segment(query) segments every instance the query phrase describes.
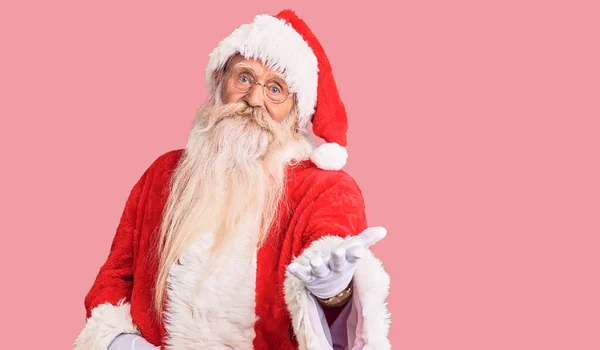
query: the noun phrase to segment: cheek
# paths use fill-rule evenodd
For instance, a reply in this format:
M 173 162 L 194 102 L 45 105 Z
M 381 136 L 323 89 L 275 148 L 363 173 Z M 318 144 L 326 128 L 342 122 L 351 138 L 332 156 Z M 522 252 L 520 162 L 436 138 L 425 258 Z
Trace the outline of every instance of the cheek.
M 234 98 L 230 95 L 233 95 L 226 89 L 223 90 L 222 99 L 224 103 L 230 103 L 232 100 Z
M 278 111 L 275 113 L 274 114 L 273 119 L 279 123 L 283 121 L 287 115 L 288 114 Z
M 241 95 L 231 91 L 231 89 L 226 86 L 225 86 L 223 90 L 222 97 L 224 103 L 228 103 L 238 101 L 241 97 Z
M 291 111 L 293 106 L 293 102 L 291 101 L 287 101 L 280 105 L 277 105 L 275 109 L 274 110 L 274 119 L 278 122 L 282 122 L 288 116 Z

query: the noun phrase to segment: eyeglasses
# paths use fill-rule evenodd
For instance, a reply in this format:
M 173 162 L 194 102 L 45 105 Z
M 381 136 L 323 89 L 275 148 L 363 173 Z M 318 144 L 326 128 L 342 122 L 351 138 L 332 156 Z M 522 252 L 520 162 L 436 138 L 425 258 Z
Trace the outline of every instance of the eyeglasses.
M 256 85 L 261 85 L 265 98 L 271 102 L 277 104 L 285 102 L 290 95 L 287 85 L 279 79 L 277 78 L 272 79 L 263 84 L 256 81 L 255 77 L 251 70 L 244 68 L 235 68 L 227 72 L 229 81 L 234 89 L 239 93 L 247 93 Z

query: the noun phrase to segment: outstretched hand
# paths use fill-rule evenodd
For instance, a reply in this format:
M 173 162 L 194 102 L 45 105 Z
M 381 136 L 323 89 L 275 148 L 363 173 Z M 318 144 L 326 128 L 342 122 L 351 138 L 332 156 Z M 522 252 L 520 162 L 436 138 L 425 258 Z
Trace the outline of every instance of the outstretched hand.
M 308 257 L 310 262 L 307 267 L 296 262 L 290 264 L 287 269 L 290 273 L 302 281 L 310 292 L 317 297 L 324 299 L 336 295 L 347 287 L 352 279 L 357 265 L 366 252 L 369 247 L 384 238 L 388 231 L 382 227 L 372 227 L 365 230 L 358 235 L 346 239 L 328 255 L 324 256 L 317 254 Z

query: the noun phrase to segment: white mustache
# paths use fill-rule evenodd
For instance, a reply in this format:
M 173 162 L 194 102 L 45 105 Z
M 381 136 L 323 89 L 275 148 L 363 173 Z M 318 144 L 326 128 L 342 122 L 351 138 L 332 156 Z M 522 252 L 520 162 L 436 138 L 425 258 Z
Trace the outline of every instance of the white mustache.
M 205 119 L 205 127 L 199 130 L 201 132 L 208 130 L 226 120 L 235 120 L 236 122 L 249 127 L 254 127 L 269 131 L 273 128 L 279 126 L 278 123 L 274 122 L 267 111 L 263 108 L 250 106 L 244 102 L 234 102 L 228 104 L 212 106 L 203 111 L 199 117 Z

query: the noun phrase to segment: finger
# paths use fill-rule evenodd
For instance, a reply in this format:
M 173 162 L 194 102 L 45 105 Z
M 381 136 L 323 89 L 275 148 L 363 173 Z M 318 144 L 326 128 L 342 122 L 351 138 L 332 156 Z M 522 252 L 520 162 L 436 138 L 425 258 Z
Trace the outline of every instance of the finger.
M 330 266 L 333 271 L 341 271 L 344 267 L 347 262 L 346 257 L 346 251 L 345 249 L 340 247 L 334 250 L 331 255 Z
M 364 255 L 367 249 L 362 246 L 358 245 L 359 246 L 354 246 L 347 249 L 346 252 L 346 257 L 347 261 L 351 263 L 355 263 L 361 259 Z
M 304 282 L 309 282 L 313 278 L 312 274 L 312 270 L 311 266 L 304 266 L 299 264 L 295 262 L 292 262 L 289 266 L 288 264 L 287 271 L 288 271 L 293 275 L 299 279 Z
M 313 274 L 318 277 L 321 278 L 328 276 L 331 272 L 329 268 L 325 263 L 321 255 L 317 255 L 312 258 L 311 257 L 310 263 L 312 267 Z
M 368 248 L 372 245 L 376 243 L 385 237 L 387 233 L 386 229 L 382 227 L 372 227 L 368 228 L 359 234 L 357 237 L 361 244 L 364 248 Z

